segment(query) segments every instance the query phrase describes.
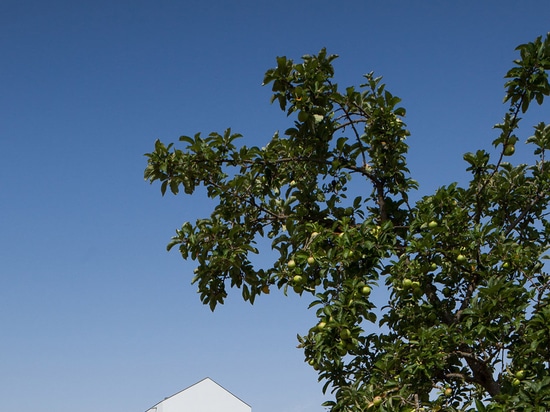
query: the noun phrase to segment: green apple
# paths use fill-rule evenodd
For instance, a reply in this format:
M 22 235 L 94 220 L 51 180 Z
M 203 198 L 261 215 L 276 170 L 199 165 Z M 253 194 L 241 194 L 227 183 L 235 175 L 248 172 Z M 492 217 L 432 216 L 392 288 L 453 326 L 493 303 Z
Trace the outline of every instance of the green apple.
M 460 263 L 463 263 L 467 261 L 467 259 L 465 255 L 461 254 L 460 253 L 457 257 L 457 261 Z
M 307 263 L 311 265 L 314 263 L 315 263 L 315 258 L 313 256 L 309 256 L 307 259 Z
M 430 221 L 428 225 L 428 227 L 432 229 L 437 227 L 438 226 L 438 222 L 434 221 Z
M 525 377 L 525 372 L 524 370 L 520 370 L 515 373 L 515 377 L 518 379 L 524 379 Z
M 521 383 L 520 379 L 516 378 L 512 381 L 512 385 L 515 386 L 519 386 Z
M 380 406 L 382 403 L 382 398 L 379 396 L 375 396 L 377 397 L 374 397 L 372 402 L 373 406 Z
M 402 285 L 403 287 L 408 289 L 408 288 L 412 287 L 413 282 L 411 281 L 412 280 L 407 278 L 403 280 Z
M 326 322 L 324 321 L 322 321 L 317 324 L 317 328 L 320 330 L 324 329 L 326 326 Z
M 287 262 L 287 267 L 290 269 L 292 269 L 296 267 L 296 263 L 295 260 L 292 259 Z
M 304 122 L 308 120 L 309 116 L 307 112 L 303 111 L 300 111 L 298 115 L 298 119 L 300 122 Z
M 430 266 L 430 268 L 432 271 L 436 270 L 438 266 L 437 265 L 435 262 L 432 262 Z
M 342 340 L 346 340 L 351 338 L 351 332 L 349 329 L 345 328 L 343 328 L 340 332 L 340 337 Z
M 295 275 L 293 278 L 293 283 L 296 285 L 300 285 L 302 283 L 303 279 L 304 278 L 300 275 Z
M 313 367 L 314 370 L 318 370 L 319 368 L 319 366 L 314 359 L 310 359 L 308 362 L 309 365 Z
M 340 356 L 345 356 L 347 353 L 347 343 L 344 341 L 340 341 L 337 346 L 338 352 Z
M 504 146 L 503 155 L 506 156 L 510 156 L 514 154 L 515 152 L 515 146 L 512 144 L 507 144 Z
M 360 291 L 363 296 L 368 296 L 371 292 L 371 288 L 368 286 L 366 285 L 362 287 Z

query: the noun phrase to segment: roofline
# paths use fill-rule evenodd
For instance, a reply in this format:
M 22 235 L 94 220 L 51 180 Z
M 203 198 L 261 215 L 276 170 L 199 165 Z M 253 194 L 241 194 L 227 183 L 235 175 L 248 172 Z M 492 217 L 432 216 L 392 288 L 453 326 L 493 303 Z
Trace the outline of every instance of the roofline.
M 171 398 L 193 387 L 206 380 L 209 380 L 234 397 L 252 409 L 251 405 L 244 401 L 239 397 L 234 394 L 218 383 L 209 377 L 205 377 L 199 381 L 177 392 L 170 396 L 166 397 L 161 401 L 155 404 L 151 407 L 146 410 L 146 412 L 156 408 L 157 406 L 166 400 Z

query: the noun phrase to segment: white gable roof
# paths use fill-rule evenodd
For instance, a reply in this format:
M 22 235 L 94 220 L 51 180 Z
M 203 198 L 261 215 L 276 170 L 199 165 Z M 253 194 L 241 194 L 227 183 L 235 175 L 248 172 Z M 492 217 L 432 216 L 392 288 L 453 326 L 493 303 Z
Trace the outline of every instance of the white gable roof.
M 206 378 L 193 385 L 165 399 L 146 411 L 147 412 L 251 412 L 251 407 L 209 378 Z

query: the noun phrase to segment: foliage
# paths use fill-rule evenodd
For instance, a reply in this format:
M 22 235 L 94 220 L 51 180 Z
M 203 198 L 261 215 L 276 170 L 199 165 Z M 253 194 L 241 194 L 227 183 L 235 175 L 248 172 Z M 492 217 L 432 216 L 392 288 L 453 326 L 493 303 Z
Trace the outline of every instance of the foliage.
M 272 85 L 273 99 L 295 122 L 282 136 L 276 133 L 265 147 L 236 146 L 238 135 L 228 129 L 222 134 L 182 136 L 183 150 L 157 141 L 153 153 L 149 153 L 145 179 L 161 182 L 161 192 L 193 194 L 200 185 L 216 203 L 210 216 L 182 226 L 168 246 L 199 263 L 192 281 L 197 284 L 201 300 L 212 309 L 225 301 L 229 287 L 240 288 L 244 300 L 251 301 L 275 288 L 311 297 L 319 322 L 299 340 L 307 362 L 317 370 L 326 390 L 334 391 L 334 400 L 325 404 L 334 411 L 550 411 L 550 279 L 542 264 L 550 237 L 549 206 L 550 171 L 545 151 L 550 149 L 550 125 L 540 122 L 527 142 L 533 147 L 533 164 L 512 164 L 521 116 L 533 101 L 541 105 L 549 93 L 550 35 L 518 47 L 520 56 L 507 74 L 505 102 L 510 104 L 493 143 L 498 153 L 494 162 L 487 150 L 464 154 L 472 178 L 465 187 L 453 182 L 411 205 L 408 195 L 418 187 L 407 168 L 405 109 L 399 106 L 400 99 L 388 91 L 380 78 L 368 73 L 362 86 L 341 90 L 334 81 L 333 56 L 322 51 L 297 63 L 284 57 L 277 58 L 277 66 L 266 73 L 264 83 Z M 276 252 L 275 262 L 262 268 L 252 262 L 266 244 Z M 388 305 L 377 309 L 371 300 L 372 291 L 388 289 Z

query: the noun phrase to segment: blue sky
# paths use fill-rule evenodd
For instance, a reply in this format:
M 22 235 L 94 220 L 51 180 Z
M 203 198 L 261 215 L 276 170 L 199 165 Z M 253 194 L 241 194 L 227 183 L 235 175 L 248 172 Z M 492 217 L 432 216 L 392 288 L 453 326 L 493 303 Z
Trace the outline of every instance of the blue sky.
M 227 126 L 245 135 L 246 144 L 264 145 L 276 130 L 285 130 L 290 122 L 269 100 L 269 89 L 260 86 L 264 73 L 280 54 L 293 58 L 325 48 L 338 55 L 336 80 L 342 85 L 360 84 L 362 74 L 374 70 L 403 101 L 411 134 L 409 165 L 423 192 L 466 177 L 462 153 L 489 147 L 496 133 L 490 128 L 502 118 L 503 76 L 515 57 L 514 46 L 549 32 L 550 3 L 546 0 L 521 2 L 504 0 L 447 2 L 425 1 L 232 1 L 49 1 L 3 0 L 0 6 L 0 172 L 0 328 L 0 396 L 2 409 L 44 412 L 140 411 L 208 376 L 250 404 L 255 412 L 311 412 L 321 410 L 321 387 L 296 346 L 296 334 L 308 332 L 314 314 L 306 310 L 308 301 L 273 293 L 252 306 L 240 302 L 238 292 L 214 313 L 202 306 L 190 281 L 194 265 L 164 248 L 177 227 L 206 213 L 206 203 L 200 198 L 161 197 L 158 187 L 143 182 L 144 153 L 152 151 L 154 140 L 175 141 L 179 135 L 224 130 Z M 527 152 L 520 146 L 515 160 L 520 161 Z M 529 136 L 530 124 L 522 132 Z

